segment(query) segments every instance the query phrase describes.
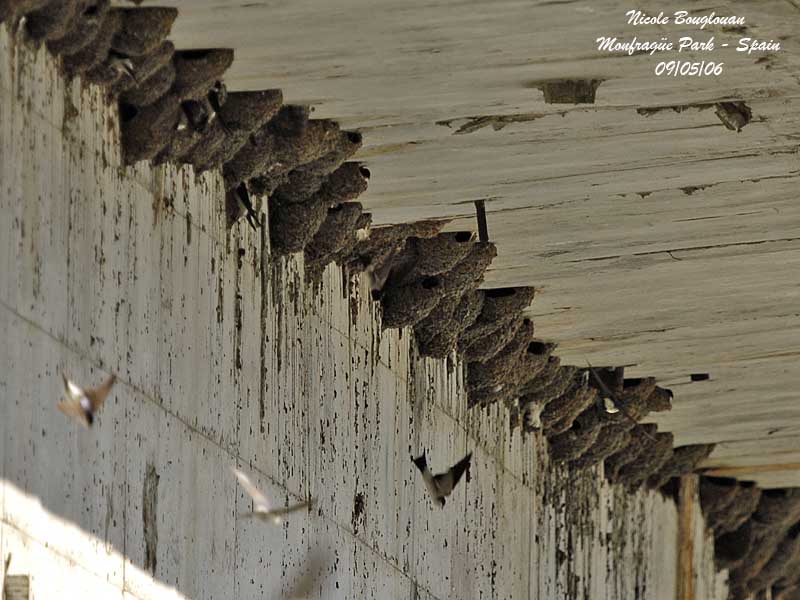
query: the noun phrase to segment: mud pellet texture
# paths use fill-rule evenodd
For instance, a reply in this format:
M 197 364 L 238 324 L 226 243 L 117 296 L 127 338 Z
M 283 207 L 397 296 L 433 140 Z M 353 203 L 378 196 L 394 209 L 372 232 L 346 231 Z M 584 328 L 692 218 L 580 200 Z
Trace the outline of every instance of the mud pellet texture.
M 84 2 L 75 13 L 66 29 L 66 33 L 61 37 L 47 41 L 47 46 L 50 52 L 57 55 L 62 54 L 72 54 L 79 51 L 93 41 L 97 35 L 104 16 L 110 7 L 110 0 L 97 0 L 91 3 Z
M 140 7 L 142 8 L 129 9 L 125 8 L 115 9 L 121 15 L 121 27 L 111 42 L 111 46 L 115 51 L 130 56 L 141 56 L 152 52 L 161 45 L 170 32 L 174 22 L 178 15 L 177 9 L 157 7 Z

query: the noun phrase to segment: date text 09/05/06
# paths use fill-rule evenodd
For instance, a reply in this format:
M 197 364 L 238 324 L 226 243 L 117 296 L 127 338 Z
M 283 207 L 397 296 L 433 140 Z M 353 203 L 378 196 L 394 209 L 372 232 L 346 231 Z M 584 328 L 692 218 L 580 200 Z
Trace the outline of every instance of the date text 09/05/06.
M 706 62 L 707 61 L 695 62 L 675 60 L 659 62 L 656 66 L 654 71 L 656 76 L 671 76 L 675 77 L 680 76 L 718 76 L 722 73 L 724 63 Z

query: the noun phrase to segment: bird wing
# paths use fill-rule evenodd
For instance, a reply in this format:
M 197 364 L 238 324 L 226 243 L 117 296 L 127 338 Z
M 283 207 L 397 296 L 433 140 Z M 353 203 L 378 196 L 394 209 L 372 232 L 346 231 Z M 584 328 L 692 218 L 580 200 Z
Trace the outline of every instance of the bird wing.
M 81 388 L 67 377 L 66 374 L 62 373 L 62 377 L 64 382 L 65 392 L 69 400 L 74 401 L 78 401 L 80 397 L 85 396 L 84 390 Z
M 607 397 L 612 399 L 612 401 L 616 400 L 616 396 L 612 393 L 599 376 L 595 370 L 587 360 L 588 367 L 591 373 L 601 390 Z
M 448 496 L 459 482 L 464 473 L 469 467 L 471 456 L 471 452 L 453 466 L 445 473 L 439 474 L 434 477 L 435 482 L 440 491 L 443 496 Z
M 89 399 L 93 412 L 97 411 L 102 407 L 116 380 L 116 376 L 112 373 L 107 380 L 100 386 L 96 388 L 87 390 L 85 392 L 86 397 Z
M 263 513 L 265 517 L 271 517 L 282 516 L 290 514 L 307 508 L 312 505 L 312 501 L 307 501 L 299 503 L 286 507 L 282 507 L 276 508 L 271 510 L 266 513 Z
M 236 476 L 240 484 L 251 498 L 254 504 L 256 512 L 270 512 L 270 502 L 262 491 L 257 488 L 246 474 L 240 470 L 234 467 L 230 467 Z
M 609 414 L 614 414 L 618 413 L 620 409 L 617 406 L 611 398 L 607 397 L 603 399 L 605 412 Z
M 78 401 L 70 399 L 62 399 L 57 403 L 57 407 L 59 411 L 68 416 L 73 417 L 79 417 L 83 415 L 83 410 Z
M 443 495 L 438 482 L 431 472 L 427 464 L 423 463 L 423 467 L 416 465 L 422 475 L 425 486 L 434 501 L 438 501 Z M 420 458 L 424 458 L 424 453 Z

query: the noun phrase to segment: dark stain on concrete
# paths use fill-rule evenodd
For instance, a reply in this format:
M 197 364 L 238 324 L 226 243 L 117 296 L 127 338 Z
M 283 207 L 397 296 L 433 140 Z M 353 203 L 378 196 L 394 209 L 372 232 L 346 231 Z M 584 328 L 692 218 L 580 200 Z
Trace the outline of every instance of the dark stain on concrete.
M 363 492 L 357 492 L 354 497 L 354 504 L 351 519 L 351 523 L 354 534 L 357 534 L 359 524 L 361 521 L 364 514 L 365 506 L 365 500 Z
M 155 575 L 157 564 L 157 547 L 158 543 L 157 522 L 158 485 L 160 477 L 157 473 L 154 465 L 148 464 L 146 468 L 143 490 L 142 515 L 143 523 L 143 530 L 145 549 L 144 566 L 151 574 Z
M 104 526 L 104 538 L 108 546 L 109 544 L 109 532 L 111 525 L 114 521 L 113 489 L 110 485 L 106 492 L 106 514 Z
M 265 288 L 267 284 L 269 272 L 269 257 L 266 251 L 267 245 L 267 238 L 268 234 L 263 226 L 260 230 L 260 239 L 261 243 L 260 250 L 258 254 L 260 262 L 261 310 L 259 319 L 260 329 L 260 385 L 258 393 L 259 405 L 259 424 L 261 433 L 265 434 L 265 417 L 266 363 L 266 342 L 268 341 L 266 317 L 269 308 L 269 304 Z

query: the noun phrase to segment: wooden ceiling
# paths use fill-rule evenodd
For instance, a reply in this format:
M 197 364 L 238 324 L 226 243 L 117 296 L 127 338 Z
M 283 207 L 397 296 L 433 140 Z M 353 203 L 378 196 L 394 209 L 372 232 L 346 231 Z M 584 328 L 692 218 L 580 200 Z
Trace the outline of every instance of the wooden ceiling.
M 455 218 L 451 228 L 474 227 L 474 200 L 486 199 L 490 232 L 500 251 L 487 280 L 489 287 L 532 283 L 541 290 L 531 309 L 540 336 L 558 341 L 566 364 L 629 365 L 630 375 L 653 375 L 675 392 L 674 410 L 657 418 L 660 427 L 676 432 L 676 443 L 721 442 L 706 465 L 766 487 L 800 486 L 800 116 L 800 1 L 690 2 L 692 13 L 745 16 L 744 29 L 627 25 L 626 11 L 636 7 L 654 14 L 682 9 L 684 5 L 610 0 L 402 0 L 174 0 L 152 4 L 177 6 L 182 10 L 171 37 L 179 48 L 234 47 L 237 57 L 225 80 L 233 90 L 281 87 L 287 102 L 313 104 L 316 117 L 330 117 L 364 133 L 365 147 L 359 156 L 374 173 L 363 201 L 380 224 L 434 217 Z M 598 52 L 595 39 L 607 35 L 628 39 L 716 38 L 714 52 L 619 55 Z M 545 102 L 541 82 L 565 79 L 600 80 L 594 103 L 554 104 Z M 725 62 L 719 77 L 656 77 L 653 71 L 658 61 L 674 59 Z M 752 120 L 738 133 L 725 127 L 715 113 L 715 102 L 743 100 L 752 111 Z M 742 36 L 780 42 L 780 52 L 749 54 L 734 50 Z M 690 382 L 690 373 L 709 373 L 709 381 Z

